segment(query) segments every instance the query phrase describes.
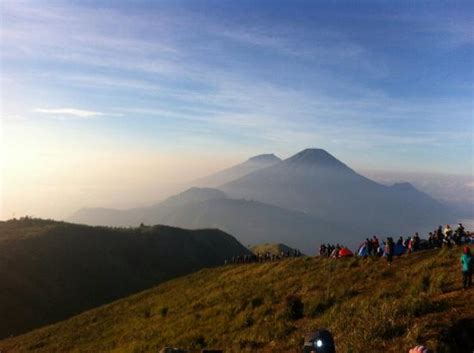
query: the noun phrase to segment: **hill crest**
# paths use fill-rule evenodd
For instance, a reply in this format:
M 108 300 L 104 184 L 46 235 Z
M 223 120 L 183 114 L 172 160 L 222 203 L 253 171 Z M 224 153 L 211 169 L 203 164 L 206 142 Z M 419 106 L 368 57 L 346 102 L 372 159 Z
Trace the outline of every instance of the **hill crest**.
M 288 246 L 288 245 L 281 243 L 266 243 L 262 244 L 258 244 L 254 246 L 252 246 L 250 250 L 255 254 L 262 254 L 269 253 L 275 255 L 280 255 L 283 253 L 288 253 L 293 254 L 293 253 L 295 249 Z

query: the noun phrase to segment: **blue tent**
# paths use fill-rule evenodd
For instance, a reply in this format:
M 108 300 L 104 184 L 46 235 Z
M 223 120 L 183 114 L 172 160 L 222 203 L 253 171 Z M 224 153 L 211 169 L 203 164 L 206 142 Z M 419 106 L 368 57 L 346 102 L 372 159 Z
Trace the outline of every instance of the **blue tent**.
M 368 256 L 369 255 L 368 251 L 367 246 L 363 245 L 364 246 L 361 246 L 358 252 L 358 255 L 362 257 Z
M 406 248 L 401 244 L 396 244 L 394 248 L 394 254 L 395 256 L 399 256 L 405 253 Z

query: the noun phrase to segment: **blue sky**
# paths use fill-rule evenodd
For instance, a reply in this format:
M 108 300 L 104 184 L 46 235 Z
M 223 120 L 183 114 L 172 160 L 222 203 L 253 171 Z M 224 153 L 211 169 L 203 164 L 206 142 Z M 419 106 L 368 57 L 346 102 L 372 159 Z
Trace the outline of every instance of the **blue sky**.
M 97 154 L 140 156 L 166 155 L 173 158 L 215 160 L 216 168 L 262 152 L 274 152 L 284 158 L 306 147 L 323 147 L 355 168 L 473 174 L 473 88 L 474 2 L 336 1 L 125 1 L 26 1 L 6 1 L 1 3 L 1 60 L 3 144 L 4 159 L 12 165 L 31 155 L 47 164 L 56 157 L 55 169 L 66 159 L 83 160 Z M 16 179 L 20 169 L 12 166 L 8 179 Z

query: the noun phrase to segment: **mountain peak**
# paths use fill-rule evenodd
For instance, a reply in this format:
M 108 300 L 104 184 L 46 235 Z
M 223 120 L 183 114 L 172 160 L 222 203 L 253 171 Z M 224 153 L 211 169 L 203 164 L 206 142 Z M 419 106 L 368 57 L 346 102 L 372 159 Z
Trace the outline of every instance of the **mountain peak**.
M 304 164 L 309 165 L 309 164 L 322 166 L 327 167 L 347 167 L 341 162 L 336 158 L 323 149 L 313 148 L 308 148 L 294 155 L 286 160 L 286 162 L 294 164 Z
M 262 154 L 249 158 L 248 161 L 263 163 L 275 163 L 281 161 L 281 159 L 274 154 L 273 153 L 271 154 Z

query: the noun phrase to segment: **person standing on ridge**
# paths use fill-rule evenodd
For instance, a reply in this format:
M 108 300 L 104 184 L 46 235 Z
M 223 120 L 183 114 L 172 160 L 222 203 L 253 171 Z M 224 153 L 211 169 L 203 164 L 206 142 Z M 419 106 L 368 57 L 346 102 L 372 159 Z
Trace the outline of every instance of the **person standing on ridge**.
M 379 242 L 378 238 L 374 235 L 372 241 L 372 246 L 373 254 L 376 255 L 377 255 L 379 246 L 380 245 Z
M 452 240 L 453 231 L 449 224 L 446 224 L 446 225 L 443 231 L 444 237 L 444 243 L 449 247 L 451 247 L 453 239 Z
M 392 238 L 390 236 L 387 240 L 385 247 L 385 253 L 387 257 L 387 261 L 389 265 L 391 265 L 393 260 L 394 250 L 394 243 Z
M 467 245 L 464 249 L 463 255 L 461 256 L 461 260 L 463 279 L 463 287 L 464 289 L 468 289 L 472 284 L 472 275 L 473 261 L 470 249 Z
M 420 239 L 419 234 L 417 231 L 412 239 L 412 250 L 414 251 L 418 251 L 420 248 Z
M 371 256 L 372 254 L 372 243 L 367 237 L 365 243 L 365 244 L 367 252 L 367 256 Z

